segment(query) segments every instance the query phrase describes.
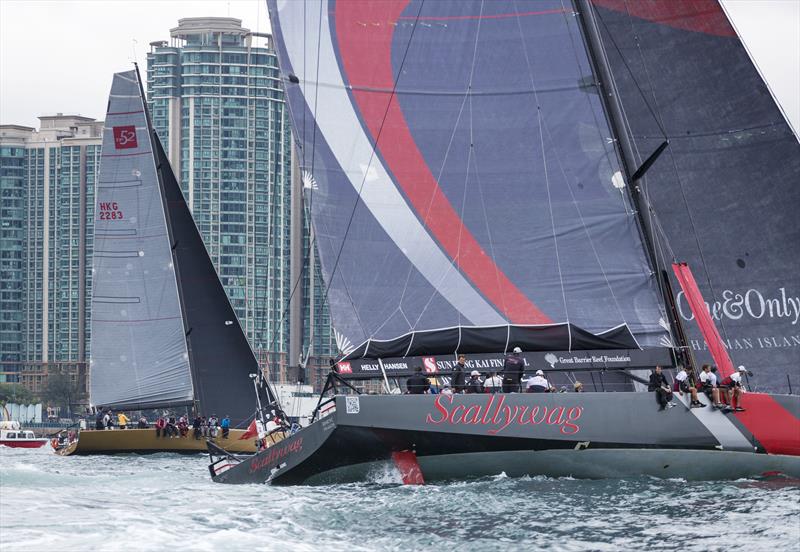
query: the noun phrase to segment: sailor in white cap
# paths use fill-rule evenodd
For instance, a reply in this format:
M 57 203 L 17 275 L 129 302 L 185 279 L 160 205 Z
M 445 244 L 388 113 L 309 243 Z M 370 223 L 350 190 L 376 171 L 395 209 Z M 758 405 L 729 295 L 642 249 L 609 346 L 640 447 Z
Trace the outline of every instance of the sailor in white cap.
M 550 385 L 548 381 L 544 376 L 544 372 L 539 368 L 535 373 L 534 377 L 527 379 L 527 393 L 537 393 L 548 392 L 550 389 Z
M 507 393 L 520 391 L 520 383 L 524 370 L 525 363 L 524 359 L 521 355 L 522 351 L 520 347 L 516 346 L 513 349 L 513 353 L 506 356 L 502 372 L 503 382 L 503 392 Z
M 742 374 L 747 373 L 745 366 L 739 366 L 737 371 L 724 378 L 720 383 L 720 387 L 726 395 L 728 403 L 728 410 L 742 411 L 746 410 L 741 406 L 741 396 L 744 391 L 742 378 Z
M 481 375 L 479 371 L 473 369 L 470 374 L 470 378 L 467 384 L 466 394 L 467 393 L 471 394 L 476 393 L 482 393 L 484 392 L 482 379 L 481 381 L 480 377 Z

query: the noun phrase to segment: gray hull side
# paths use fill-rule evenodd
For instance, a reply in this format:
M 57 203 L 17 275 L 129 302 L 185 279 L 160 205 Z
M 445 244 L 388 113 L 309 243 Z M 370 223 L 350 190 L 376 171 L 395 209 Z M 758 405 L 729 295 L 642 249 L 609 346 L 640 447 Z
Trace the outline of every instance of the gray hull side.
M 676 399 L 674 408 L 660 411 L 654 393 L 531 393 L 519 393 L 488 395 L 418 395 L 337 397 L 335 414 L 337 426 L 418 432 L 545 440 L 565 443 L 588 442 L 621 448 L 723 448 L 727 450 L 753 451 L 758 444 L 734 425 L 732 416 L 710 408 L 694 409 Z M 425 451 L 417 449 L 418 455 L 425 455 Z

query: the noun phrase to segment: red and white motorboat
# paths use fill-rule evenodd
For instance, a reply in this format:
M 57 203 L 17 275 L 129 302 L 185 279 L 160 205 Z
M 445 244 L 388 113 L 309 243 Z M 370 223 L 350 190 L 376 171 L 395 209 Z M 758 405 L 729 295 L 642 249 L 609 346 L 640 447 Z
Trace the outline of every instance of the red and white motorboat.
M 9 447 L 22 448 L 39 448 L 45 445 L 49 439 L 41 438 L 36 438 L 32 430 L 21 430 L 19 422 L 15 421 L 0 421 L 0 445 Z

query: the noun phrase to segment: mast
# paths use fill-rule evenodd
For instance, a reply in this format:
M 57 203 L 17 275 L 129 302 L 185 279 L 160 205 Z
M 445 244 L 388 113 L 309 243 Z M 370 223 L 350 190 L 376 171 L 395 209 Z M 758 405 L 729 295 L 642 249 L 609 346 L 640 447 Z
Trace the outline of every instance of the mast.
M 637 168 L 632 140 L 625 130 L 625 117 L 600 34 L 591 0 L 574 0 L 577 14 L 584 36 L 588 54 L 598 78 L 597 84 L 619 155 L 627 183 L 628 192 L 634 205 L 647 255 L 655 274 L 661 281 L 662 294 L 667 307 L 667 315 L 674 334 L 679 343 L 679 353 L 688 367 L 694 368 L 694 362 L 684 329 L 678 315 L 668 276 L 660 264 L 654 246 L 656 238 L 650 221 L 646 215 L 651 209 L 643 190 L 638 182 L 668 145 L 667 139 Z
M 172 225 L 168 205 L 164 191 L 164 181 L 161 162 L 157 156 L 155 144 L 158 139 L 152 125 L 140 74 L 138 64 L 134 62 L 137 80 L 149 136 L 153 146 L 152 153 L 159 185 L 159 192 L 164 211 L 172 258 L 181 309 L 181 314 L 185 335 L 185 339 L 190 368 L 194 400 L 193 405 L 195 411 L 199 413 L 199 405 L 198 388 L 194 371 L 194 361 L 191 343 L 187 336 L 192 332 L 186 314 L 186 309 L 180 274 L 180 266 L 177 259 L 175 250 L 177 245 L 174 238 Z

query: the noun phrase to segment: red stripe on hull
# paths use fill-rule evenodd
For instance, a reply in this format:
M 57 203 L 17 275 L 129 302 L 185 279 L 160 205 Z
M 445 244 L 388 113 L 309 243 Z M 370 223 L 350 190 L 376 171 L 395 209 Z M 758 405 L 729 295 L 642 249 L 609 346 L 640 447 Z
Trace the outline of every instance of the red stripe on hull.
M 491 303 L 512 323 L 529 324 L 552 322 L 500 269 L 467 228 L 441 189 L 426 163 L 413 138 L 396 96 L 392 96 L 387 110 L 387 101 L 390 97 L 384 90 L 391 90 L 394 86 L 392 63 L 392 39 L 395 27 L 386 23 L 398 21 L 409 0 L 387 0 L 367 3 L 342 1 L 336 3 L 336 32 L 344 71 L 363 120 L 375 140 L 380 136 L 378 148 L 395 179 L 423 223 L 462 272 Z M 364 21 L 385 22 L 379 25 L 363 25 Z M 382 90 L 375 92 L 363 88 Z
M 741 404 L 748 409 L 743 412 L 736 412 L 736 417 L 753 435 L 762 445 L 768 453 L 800 456 L 800 421 L 769 395 L 757 393 L 747 393 L 742 396 Z

